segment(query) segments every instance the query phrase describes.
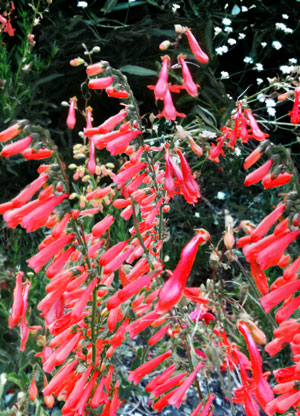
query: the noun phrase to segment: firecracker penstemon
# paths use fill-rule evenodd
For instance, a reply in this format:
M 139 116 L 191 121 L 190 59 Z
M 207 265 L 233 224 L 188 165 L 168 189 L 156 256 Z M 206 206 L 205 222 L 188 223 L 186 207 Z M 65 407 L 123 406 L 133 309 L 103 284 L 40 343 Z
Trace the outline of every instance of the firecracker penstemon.
M 290 408 L 299 416 L 300 396 L 300 322 L 292 317 L 300 304 L 298 271 L 300 267 L 300 257 L 293 259 L 285 252 L 300 234 L 297 204 L 300 199 L 299 178 L 288 151 L 283 147 L 273 145 L 259 126 L 247 103 L 238 101 L 231 120 L 220 129 L 220 136 L 204 149 L 190 133 L 181 131 L 175 120 L 186 115 L 176 111 L 171 94 L 185 90 L 192 98 L 198 95 L 200 86 L 194 82 L 184 55 L 179 54 L 178 59 L 183 81 L 181 85 L 172 85 L 167 80 L 173 64 L 169 55 L 162 56 L 162 65 L 157 84 L 148 88 L 154 90 L 155 99 L 163 102 L 161 113 L 156 116 L 173 122 L 175 136 L 182 135 L 183 145 L 179 147 L 172 138 L 153 147 L 145 142 L 145 132 L 138 106 L 125 76 L 104 61 L 86 64 L 80 57 L 71 61 L 71 66 L 85 65 L 88 89 L 105 90 L 108 96 L 120 99 L 121 110 L 97 126 L 93 125 L 93 109 L 89 106 L 79 110 L 77 97 L 70 98 L 66 124 L 72 131 L 76 126 L 77 117 L 84 117 L 86 125 L 82 133 L 83 143 L 74 146 L 74 163 L 67 169 L 47 131 L 25 120 L 19 121 L 0 133 L 0 142 L 15 141 L 4 146 L 0 156 L 7 157 L 22 153 L 26 160 L 48 160 L 38 168 L 38 177 L 13 199 L 0 205 L 0 211 L 9 227 L 21 226 L 29 233 L 41 228 L 45 231 L 45 239 L 40 243 L 38 253 L 27 260 L 29 268 L 47 278 L 46 295 L 37 305 L 44 322 L 43 348 L 37 355 L 41 361 L 38 371 L 44 380 L 43 394 L 46 406 L 53 407 L 56 398 L 63 402 L 62 415 L 69 416 L 92 414 L 114 416 L 124 403 L 120 394 L 123 375 L 116 366 L 116 355 L 123 342 L 136 337 L 146 329 L 150 335 L 140 365 L 128 372 L 127 380 L 137 385 L 145 376 L 149 381 L 144 389 L 151 394 L 152 408 L 159 412 L 167 405 L 180 407 L 190 386 L 194 384 L 198 392 L 200 402 L 190 415 L 197 416 L 213 415 L 215 395 L 207 389 L 204 395 L 201 385 L 213 370 L 227 373 L 228 385 L 224 392 L 230 402 L 233 415 L 236 404 L 244 406 L 247 416 L 259 416 L 261 408 L 268 415 L 287 412 Z M 185 155 L 186 144 L 196 155 L 217 163 L 225 148 L 234 149 L 238 139 L 243 143 L 259 141 L 258 147 L 245 159 L 244 166 L 247 170 L 266 156 L 267 160 L 245 178 L 245 187 L 262 182 L 265 189 L 281 186 L 290 183 L 291 191 L 282 195 L 282 201 L 256 226 L 245 220 L 236 227 L 231 216 L 226 214 L 226 229 L 222 239 L 222 249 L 214 246 L 208 230 L 200 228 L 182 250 L 175 271 L 165 269 L 163 262 L 163 246 L 167 243 L 168 231 L 163 215 L 170 210 L 173 198 L 180 194 L 186 204 L 197 204 L 201 198 L 199 185 Z M 267 316 L 273 308 L 284 302 L 270 321 L 274 328 L 274 340 L 265 345 L 266 350 L 272 357 L 287 344 L 291 344 L 294 366 L 273 371 L 278 384 L 271 389 L 264 371 L 260 351 L 267 339 L 238 300 L 229 302 L 237 320 L 230 323 L 245 343 L 249 359 L 226 332 L 228 298 L 224 294 L 223 283 L 216 281 L 217 271 L 225 257 L 229 263 L 238 263 Z M 22 352 L 31 332 L 43 328 L 28 325 L 26 313 L 30 295 L 30 281 L 21 270 L 16 277 L 9 327 L 20 326 Z M 211 249 L 212 279 L 203 287 L 188 287 L 187 283 L 200 245 Z M 190 29 L 176 25 L 177 39 L 185 39 L 197 61 L 204 65 L 209 61 Z M 105 148 L 112 156 L 121 156 L 123 163 L 117 172 L 113 163 L 101 164 L 96 152 Z M 244 232 L 237 242 L 250 266 L 249 273 L 234 254 L 235 233 Z M 277 266 L 283 269 L 283 274 L 270 287 L 265 270 Z M 299 123 L 299 92 L 296 87 L 294 107 L 291 112 L 291 123 Z M 116 242 L 115 233 L 121 220 L 128 235 L 123 241 Z M 38 393 L 35 372 L 29 389 L 29 399 L 34 400 Z M 239 385 L 231 385 L 231 374 L 239 381 Z M 186 361 L 182 360 L 184 350 Z

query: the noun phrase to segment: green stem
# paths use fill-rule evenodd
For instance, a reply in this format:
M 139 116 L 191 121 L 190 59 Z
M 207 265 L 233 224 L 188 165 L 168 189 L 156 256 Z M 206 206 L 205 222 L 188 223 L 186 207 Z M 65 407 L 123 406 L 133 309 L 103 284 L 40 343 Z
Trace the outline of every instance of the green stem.
M 190 368 L 192 372 L 194 371 L 194 367 L 193 365 L 191 356 L 188 344 L 185 341 L 185 347 L 187 354 Z M 199 382 L 196 375 L 194 382 L 196 386 L 198 393 L 200 401 L 203 400 L 203 396 Z

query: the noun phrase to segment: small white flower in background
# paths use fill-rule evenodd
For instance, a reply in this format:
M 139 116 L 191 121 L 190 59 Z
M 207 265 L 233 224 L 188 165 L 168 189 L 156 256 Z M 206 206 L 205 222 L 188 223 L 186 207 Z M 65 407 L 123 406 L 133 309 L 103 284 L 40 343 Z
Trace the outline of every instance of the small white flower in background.
M 263 83 L 263 79 L 259 78 L 256 79 L 257 85 L 259 85 Z
M 259 93 L 261 94 L 258 94 L 257 98 L 259 102 L 264 102 L 265 100 L 265 95 L 263 93 Z
M 283 74 L 290 74 L 293 69 L 293 67 L 291 66 L 284 65 L 280 66 L 280 69 Z
M 0 378 L 2 386 L 6 383 L 7 380 L 6 375 L 5 373 L 1 373 Z
M 198 212 L 197 212 L 193 215 L 197 218 L 201 217 L 200 216 L 200 213 Z
M 242 6 L 241 10 L 243 11 L 241 12 L 247 12 L 248 10 L 249 9 L 245 6 Z
M 217 134 L 214 132 L 207 130 L 203 130 L 200 135 L 200 136 L 204 138 L 208 138 L 212 139 L 217 137 Z
M 233 28 L 229 26 L 227 26 L 224 28 L 224 32 L 228 33 L 232 33 L 233 32 Z
M 225 79 L 229 79 L 229 73 L 225 71 L 221 71 L 221 80 Z
M 293 58 L 290 58 L 289 60 L 289 64 L 293 65 L 291 64 L 297 64 L 297 59 Z
M 276 49 L 277 50 L 281 49 L 282 45 L 281 42 L 277 41 L 273 41 L 272 43 L 272 47 Z
M 268 107 L 267 110 L 268 114 L 271 116 L 275 116 L 276 114 L 276 109 L 272 107 Z
M 288 28 L 287 27 L 284 23 L 276 23 L 275 25 L 276 29 L 284 31 Z
M 225 45 L 221 46 L 223 47 L 219 47 L 215 49 L 216 54 L 218 55 L 222 55 L 228 52 L 228 47 Z
M 267 107 L 275 107 L 276 105 L 276 103 L 274 99 L 268 98 L 265 102 Z
M 167 254 L 164 258 L 164 262 L 168 262 L 170 259 L 170 258 Z
M 238 39 L 240 40 L 244 39 L 246 36 L 246 34 L 241 32 L 240 34 L 239 32 Z
M 214 28 L 215 36 L 217 36 L 221 31 L 222 33 L 222 29 L 220 27 L 216 27 Z
M 294 32 L 294 30 L 290 28 L 286 28 L 285 33 L 290 34 Z
M 246 56 L 243 60 L 243 62 L 248 63 L 253 63 L 253 58 L 252 58 L 248 56 Z
M 88 7 L 88 3 L 85 1 L 78 1 L 77 6 L 77 7 L 84 8 Z
M 237 156 L 240 156 L 241 154 L 241 149 L 239 147 L 235 147 L 234 152 Z
M 263 65 L 261 63 L 257 63 L 255 64 L 256 66 L 256 70 L 259 72 L 264 70 Z
M 265 42 L 261 42 L 261 45 L 264 49 L 267 45 L 267 43 Z
M 180 7 L 180 5 L 174 4 L 172 4 L 172 12 L 175 13 L 176 13 L 177 9 L 181 8 Z
M 224 26 L 230 26 L 232 22 L 229 18 L 223 18 L 222 22 Z
M 222 200 L 224 200 L 226 198 L 226 194 L 224 192 L 220 191 L 217 193 L 217 199 Z
M 284 19 L 288 19 L 290 17 L 286 14 L 282 14 L 282 18 Z
M 236 44 L 237 43 L 235 39 L 233 38 L 228 38 L 227 43 L 228 41 L 228 44 L 232 46 Z

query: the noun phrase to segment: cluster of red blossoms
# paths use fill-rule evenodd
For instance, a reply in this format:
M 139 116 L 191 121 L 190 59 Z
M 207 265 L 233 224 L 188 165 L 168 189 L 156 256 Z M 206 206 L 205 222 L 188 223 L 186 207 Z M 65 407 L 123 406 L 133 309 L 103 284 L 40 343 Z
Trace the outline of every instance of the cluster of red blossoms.
M 174 121 L 178 117 L 185 117 L 185 114 L 177 112 L 172 99 L 171 92 L 178 93 L 184 88 L 190 96 L 197 97 L 199 85 L 194 82 L 185 59 L 184 55 L 180 54 L 178 57 L 178 62 L 182 67 L 183 85 L 172 85 L 168 83 L 168 72 L 170 61 L 169 55 L 162 57 L 163 64 L 159 76 L 158 80 L 155 86 L 149 86 L 150 89 L 154 89 L 155 99 L 164 101 L 164 107 L 161 113 L 156 117 L 164 117 L 168 120 Z M 202 50 L 190 29 L 186 27 L 187 28 L 181 28 L 182 33 L 186 34 L 192 52 L 194 56 L 200 63 L 205 64 L 209 63 L 209 58 L 206 53 Z
M 186 341 L 186 330 L 191 322 L 207 326 L 215 322 L 214 307 L 207 294 L 197 287 L 186 286 L 200 245 L 210 242 L 210 234 L 201 228 L 182 250 L 180 259 L 174 271 L 164 270 L 162 247 L 167 234 L 161 216 L 170 209 L 168 202 L 176 195 L 182 195 L 187 203 L 196 204 L 201 196 L 199 186 L 182 151 L 168 145 L 157 147 L 144 145 L 139 117 L 133 110 L 131 93 L 102 62 L 86 66 L 89 89 L 105 89 L 108 95 L 128 101 L 121 110 L 98 126 L 93 126 L 92 107 L 85 108 L 84 151 L 81 155 L 85 162 L 72 178 L 85 180 L 81 191 L 79 208 L 74 209 L 64 166 L 58 154 L 39 142 L 33 134 L 4 147 L 0 155 L 7 157 L 22 153 L 25 159 L 55 158 L 56 163 L 41 165 L 38 169 L 39 176 L 12 200 L 0 205 L 0 210 L 9 227 L 22 226 L 29 233 L 46 226 L 46 236 L 39 246 L 39 252 L 26 261 L 35 273 L 43 272 L 47 278 L 46 295 L 38 304 L 38 309 L 45 322 L 44 348 L 37 355 L 41 359 L 44 378 L 43 394 L 47 407 L 53 407 L 55 398 L 65 401 L 61 413 L 66 416 L 86 415 L 90 407 L 103 416 L 114 416 L 122 403 L 119 394 L 120 382 L 117 369 L 112 363 L 126 338 L 134 338 L 147 329 L 151 334 L 148 343 L 150 351 L 144 363 L 130 373 L 128 380 L 136 384 L 155 371 L 156 375 L 147 383 L 146 390 L 154 396 L 153 408 L 158 411 L 171 404 L 178 408 L 185 399 L 188 388 L 197 381 L 198 373 L 207 370 L 209 358 L 205 352 L 195 349 L 196 354 L 189 372 L 178 360 L 171 338 L 180 335 L 179 345 L 191 353 L 191 346 Z M 221 370 L 228 369 L 239 376 L 240 385 L 234 389 L 233 403 L 244 405 L 247 416 L 259 416 L 259 406 L 269 415 L 283 412 L 300 404 L 298 385 L 300 354 L 300 323 L 291 317 L 300 303 L 299 296 L 294 296 L 300 288 L 297 272 L 300 267 L 300 257 L 293 262 L 284 252 L 300 233 L 297 219 L 291 224 L 286 214 L 288 203 L 286 198 L 256 227 L 245 223 L 241 226 L 248 234 L 237 241 L 250 265 L 252 276 L 262 297 L 261 304 L 267 313 L 284 300 L 274 319 L 281 325 L 274 331 L 275 340 L 266 345 L 267 353 L 274 355 L 290 342 L 292 347 L 294 366 L 274 371 L 278 384 L 273 390 L 279 397 L 275 398 L 262 367 L 262 362 L 256 342 L 265 343 L 264 336 L 251 321 L 242 318 L 236 326 L 247 344 L 250 360 L 229 340 L 220 322 L 213 327 L 212 347 L 221 351 Z M 222 136 L 209 152 L 209 159 L 218 162 L 226 139 L 232 149 L 239 137 L 244 144 L 252 137 L 262 143 L 247 158 L 244 165 L 247 170 L 259 160 L 268 147 L 267 135 L 260 130 L 252 113 L 239 102 L 232 129 L 224 127 Z M 21 330 L 21 349 L 24 350 L 30 331 L 39 327 L 28 326 L 26 314 L 30 284 L 21 272 L 17 274 L 9 326 L 19 325 Z M 245 178 L 245 187 L 262 181 L 265 188 L 276 187 L 288 183 L 293 175 L 282 171 L 275 173 L 276 164 L 272 158 Z M 178 114 L 173 106 L 170 92 L 175 87 L 168 84 L 169 57 L 164 57 L 158 82 L 154 88 L 156 98 L 164 101 L 163 117 L 173 121 Z M 126 159 L 117 174 L 100 165 L 95 155 L 98 149 L 106 149 L 112 156 L 121 155 Z M 25 133 L 31 128 L 27 121 L 21 121 L 0 133 L 0 141 L 5 142 Z M 133 223 L 125 240 L 112 244 L 111 237 L 117 229 L 119 218 Z M 183 56 L 178 58 L 183 70 L 184 87 L 190 95 L 196 96 L 198 86 L 193 82 Z M 210 394 L 194 410 L 191 416 L 211 416 L 214 394 Z M 208 59 L 189 30 L 184 28 L 192 51 L 200 62 L 207 63 Z M 284 269 L 283 275 L 269 287 L 265 270 L 276 265 Z M 67 124 L 70 129 L 75 129 L 77 100 L 74 96 L 70 101 Z M 181 298 L 193 311 L 183 323 L 176 318 Z M 30 388 L 30 398 L 34 399 L 38 393 L 34 375 Z M 230 251 L 234 243 L 233 236 L 228 231 L 225 244 Z M 166 351 L 158 355 L 155 346 L 161 341 L 166 343 Z M 86 216 L 95 218 L 89 229 L 83 222 Z M 164 160 L 153 157 L 163 150 Z M 157 374 L 161 363 L 167 366 Z M 164 272 L 168 277 L 166 281 L 161 280 Z M 266 235 L 277 222 L 272 234 Z M 92 78 L 104 72 L 106 76 Z M 192 146 L 201 154 L 192 140 Z
M 11 15 L 12 13 L 15 9 L 14 2 L 11 2 L 11 7 L 9 12 L 4 12 L 1 14 L 0 15 L 0 25 L 1 23 L 0 30 L 0 37 L 2 33 L 6 33 L 10 36 L 14 36 L 15 29 L 12 27 L 11 20 Z

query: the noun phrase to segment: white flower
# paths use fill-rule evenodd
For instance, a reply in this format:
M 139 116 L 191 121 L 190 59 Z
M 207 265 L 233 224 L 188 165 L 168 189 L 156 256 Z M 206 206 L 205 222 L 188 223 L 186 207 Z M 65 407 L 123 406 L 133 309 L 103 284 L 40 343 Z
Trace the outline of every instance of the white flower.
M 264 49 L 267 45 L 267 43 L 265 42 L 261 42 L 261 45 Z
M 243 11 L 241 12 L 247 12 L 248 10 L 249 9 L 245 6 L 242 6 L 241 10 Z
M 236 40 L 233 38 L 228 38 L 227 43 L 228 41 L 228 44 L 232 46 L 236 44 Z
M 245 38 L 246 36 L 246 34 L 241 32 L 240 34 L 239 32 L 238 39 L 240 39 L 241 40 Z
M 195 212 L 194 216 L 197 218 L 200 218 L 200 213 L 199 212 Z
M 225 79 L 229 79 L 229 73 L 225 71 L 221 71 L 221 80 Z
M 257 85 L 259 85 L 263 83 L 263 79 L 259 78 L 256 79 Z
M 277 50 L 281 49 L 282 45 L 281 42 L 277 41 L 273 41 L 272 43 L 272 47 L 276 49 Z
M 268 107 L 267 110 L 268 114 L 271 116 L 275 116 L 276 114 L 276 109 L 272 107 Z
M 218 55 L 222 55 L 228 52 L 228 47 L 225 45 L 221 46 L 223 47 L 219 47 L 215 49 L 216 54 Z
M 241 154 L 241 149 L 239 147 L 235 147 L 234 153 L 238 156 L 242 155 Z
M 222 33 L 222 29 L 221 28 L 216 26 L 214 29 L 215 35 L 216 37 L 221 31 Z
M 285 31 L 287 27 L 284 23 L 276 23 L 275 25 L 276 29 L 280 30 Z
M 181 8 L 180 7 L 180 5 L 176 4 L 172 4 L 172 12 L 175 13 L 176 13 L 177 9 Z
M 248 63 L 253 63 L 253 58 L 252 58 L 248 56 L 246 56 L 243 60 L 243 62 Z
M 217 199 L 222 200 L 224 200 L 226 198 L 226 194 L 224 192 L 220 191 L 217 193 Z
M 224 32 L 229 33 L 233 32 L 233 31 L 232 27 L 228 26 L 227 25 L 224 29 Z
M 230 26 L 232 22 L 229 18 L 223 18 L 222 22 L 224 26 Z
M 258 94 L 257 98 L 259 102 L 264 102 L 265 100 L 265 95 L 263 93 L 259 93 L 261 94 Z
M 207 130 L 203 130 L 200 135 L 200 136 L 204 138 L 208 138 L 212 139 L 217 137 L 217 134 L 211 131 Z
M 263 65 L 260 63 L 256 63 L 256 70 L 259 72 L 264 70 Z
M 284 19 L 288 19 L 290 17 L 286 14 L 282 14 L 282 18 Z
M 289 64 L 293 65 L 291 64 L 297 64 L 297 59 L 293 58 L 290 58 L 289 60 Z
M 85 1 L 78 1 L 77 6 L 78 7 L 84 8 L 88 7 L 88 3 Z
M 276 105 L 276 104 L 275 100 L 268 98 L 265 102 L 267 107 L 275 107 Z
M 280 69 L 283 74 L 290 74 L 293 69 L 293 67 L 291 66 L 284 65 L 280 66 Z
M 293 29 L 289 28 L 286 28 L 285 33 L 290 34 L 294 32 Z

